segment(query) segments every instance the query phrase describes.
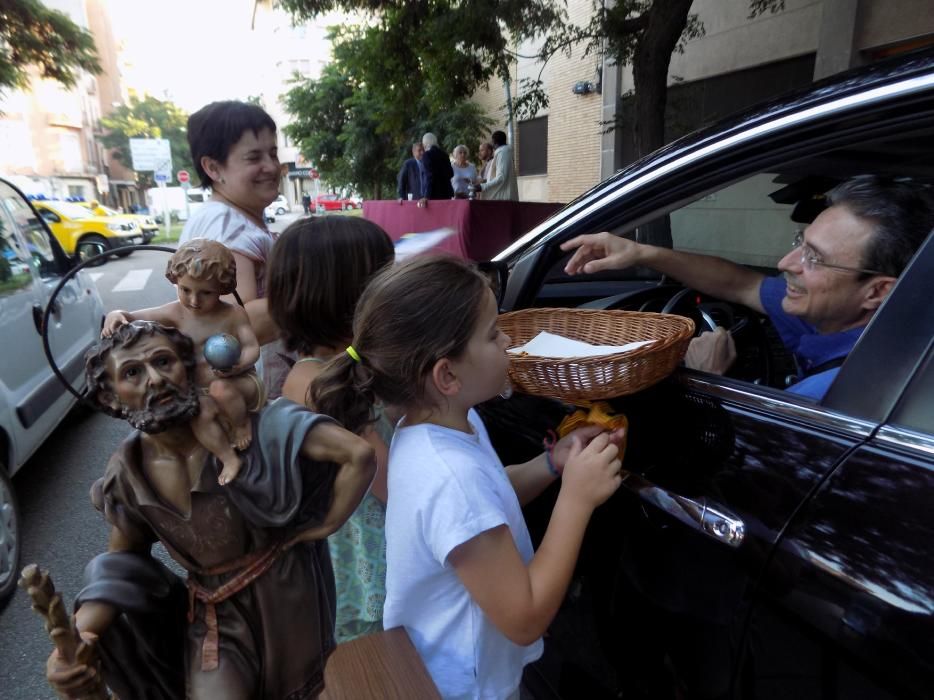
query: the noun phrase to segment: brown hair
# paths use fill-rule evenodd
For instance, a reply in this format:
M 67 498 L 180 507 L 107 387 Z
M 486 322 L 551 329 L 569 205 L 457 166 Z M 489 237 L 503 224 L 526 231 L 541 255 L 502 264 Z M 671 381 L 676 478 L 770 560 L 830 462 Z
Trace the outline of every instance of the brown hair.
M 311 385 L 309 396 L 317 410 L 342 422 L 347 429 L 357 432 L 372 420 L 371 407 L 376 400 L 407 408 L 423 403 L 426 379 L 436 362 L 444 357 L 457 358 L 463 354 L 476 326 L 489 285 L 487 279 L 468 263 L 449 256 L 424 256 L 384 270 L 371 281 L 360 298 L 353 324 L 353 346 L 360 358 L 359 363 L 344 352 L 329 362 Z
M 172 284 L 177 284 L 180 278 L 188 275 L 197 280 L 215 280 L 220 286 L 220 294 L 231 294 L 236 288 L 236 262 L 230 250 L 219 242 L 203 238 L 195 238 L 180 246 L 168 261 L 165 276 Z
M 193 383 L 197 361 L 192 340 L 175 328 L 148 321 L 136 321 L 121 326 L 109 337 L 102 338 L 87 351 L 85 358 L 88 397 L 104 412 L 112 416 L 121 417 L 121 413 L 99 399 L 99 395 L 102 391 L 109 392 L 113 390 L 112 382 L 108 374 L 107 359 L 113 348 L 129 348 L 136 344 L 141 338 L 160 334 L 168 338 L 175 348 L 181 361 L 187 372 L 189 381 Z
M 310 355 L 317 346 L 342 348 L 352 334 L 354 309 L 361 294 L 373 275 L 394 260 L 394 249 L 392 241 L 386 232 L 375 223 L 362 218 L 333 216 L 302 219 L 289 226 L 280 236 L 272 248 L 266 267 L 266 287 L 269 313 L 280 329 L 288 349 Z

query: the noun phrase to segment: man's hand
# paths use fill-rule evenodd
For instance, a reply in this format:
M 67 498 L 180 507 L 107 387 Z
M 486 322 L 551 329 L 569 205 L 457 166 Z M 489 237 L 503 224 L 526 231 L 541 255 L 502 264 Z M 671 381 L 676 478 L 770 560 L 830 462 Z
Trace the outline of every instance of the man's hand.
M 690 368 L 721 375 L 727 371 L 735 360 L 737 355 L 734 341 L 730 333 L 719 326 L 714 332 L 705 332 L 691 341 L 685 356 L 685 365 Z
M 424 197 L 423 197 L 418 200 L 417 205 L 420 208 L 427 208 L 428 204 L 428 199 Z
M 565 251 L 577 249 L 565 267 L 565 272 L 570 275 L 582 273 L 590 274 L 603 270 L 622 269 L 638 264 L 642 246 L 630 240 L 613 235 L 607 232 L 581 235 L 563 243 L 560 248 Z

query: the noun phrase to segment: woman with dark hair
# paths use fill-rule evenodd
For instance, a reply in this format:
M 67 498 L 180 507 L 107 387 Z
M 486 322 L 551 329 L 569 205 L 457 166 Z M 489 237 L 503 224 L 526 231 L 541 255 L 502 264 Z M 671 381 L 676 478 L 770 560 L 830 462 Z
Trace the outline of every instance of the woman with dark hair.
M 190 116 L 188 122 L 188 139 L 193 161 L 202 186 L 212 190 L 211 201 L 197 210 L 187 222 L 180 237 L 179 244 L 198 237 L 217 241 L 228 247 L 235 256 L 237 268 L 237 292 L 244 303 L 265 296 L 265 267 L 274 239 L 264 223 L 264 209 L 278 197 L 281 168 L 278 158 L 275 122 L 261 107 L 236 100 L 210 103 Z M 263 347 L 262 364 L 264 379 L 271 398 L 278 396 L 288 367 L 276 352 L 279 348 L 277 343 Z
M 285 230 L 274 244 L 267 268 L 267 297 L 247 304 L 251 322 L 261 338 L 281 335 L 287 348 L 300 356 L 283 385 L 283 397 L 312 408 L 308 387 L 335 355 L 341 354 L 350 342 L 356 303 L 372 276 L 393 262 L 395 249 L 389 236 L 375 223 L 356 217 L 315 217 L 296 221 Z M 378 467 L 371 489 L 347 522 L 328 539 L 337 592 L 336 638 L 339 643 L 381 630 L 386 571 L 384 523 L 387 494 L 387 460 L 393 425 L 380 406 L 370 406 L 372 420 L 356 431 L 375 449 Z

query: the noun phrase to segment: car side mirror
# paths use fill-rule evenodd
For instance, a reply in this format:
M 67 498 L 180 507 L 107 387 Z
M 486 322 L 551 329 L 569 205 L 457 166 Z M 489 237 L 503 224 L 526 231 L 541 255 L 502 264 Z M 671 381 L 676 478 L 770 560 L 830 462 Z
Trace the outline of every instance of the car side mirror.
M 498 261 L 478 262 L 477 269 L 484 274 L 489 280 L 490 286 L 494 293 L 499 308 L 502 304 L 506 289 L 508 278 L 508 268 L 505 262 Z

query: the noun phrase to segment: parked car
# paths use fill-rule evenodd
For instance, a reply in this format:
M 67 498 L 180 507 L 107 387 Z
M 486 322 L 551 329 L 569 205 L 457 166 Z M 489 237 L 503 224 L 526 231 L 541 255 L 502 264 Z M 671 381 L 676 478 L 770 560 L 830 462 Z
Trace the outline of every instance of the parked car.
M 674 142 L 599 184 L 504 250 L 492 263 L 499 273 L 503 311 L 540 306 L 664 311 L 689 315 L 700 329 L 746 326 L 735 334 L 739 359 L 726 377 L 683 369 L 649 389 L 611 401 L 630 421 L 624 486 L 593 515 L 569 595 L 546 639 L 546 654 L 525 675 L 537 698 L 930 698 L 934 684 L 934 386 L 934 236 L 929 236 L 870 324 L 819 403 L 782 390 L 797 368 L 768 320 L 750 309 L 699 294 L 643 268 L 570 277 L 562 271 L 569 256 L 558 246 L 578 234 L 602 231 L 726 258 L 773 274 L 807 208 L 834 184 L 859 174 L 879 174 L 934 185 L 934 52 L 926 51 L 843 74 Z M 551 400 L 520 396 L 481 407 L 494 443 L 506 464 L 540 453 L 543 434 L 566 410 Z M 534 539 L 541 537 L 553 502 L 548 497 L 525 511 Z
M 85 202 L 78 202 L 79 205 L 84 207 L 96 216 L 107 217 L 113 218 L 114 220 L 135 222 L 139 227 L 143 234 L 143 243 L 148 243 L 158 234 L 159 226 L 153 217 L 141 214 L 124 214 L 107 206 L 101 205 L 98 201 Z
M 356 200 L 351 198 L 343 197 L 335 193 L 321 194 L 314 200 L 317 211 L 352 210 L 360 207 L 362 205 Z
M 14 590 L 19 573 L 23 533 L 12 477 L 50 434 L 75 403 L 75 399 L 56 378 L 46 359 L 41 342 L 40 327 L 51 294 L 71 265 L 61 246 L 20 191 L 0 178 L 0 334 L 7 339 L 0 368 L 0 606 L 6 601 Z M 101 298 L 90 276 L 82 271 L 66 284 L 55 301 L 49 337 L 51 349 L 62 372 L 79 391 L 84 388 L 84 353 L 97 339 L 104 315 Z
M 279 216 L 283 215 L 289 211 L 289 205 L 285 195 L 279 194 L 274 202 L 271 203 L 267 209 L 271 209 L 274 216 Z
M 133 220 L 96 216 L 78 203 L 59 201 L 33 201 L 34 205 L 39 214 L 48 225 L 66 253 L 81 261 L 99 253 L 112 250 L 117 257 L 125 257 L 131 254 L 133 250 L 119 250 L 124 247 L 143 243 L 144 236 L 137 222 Z

